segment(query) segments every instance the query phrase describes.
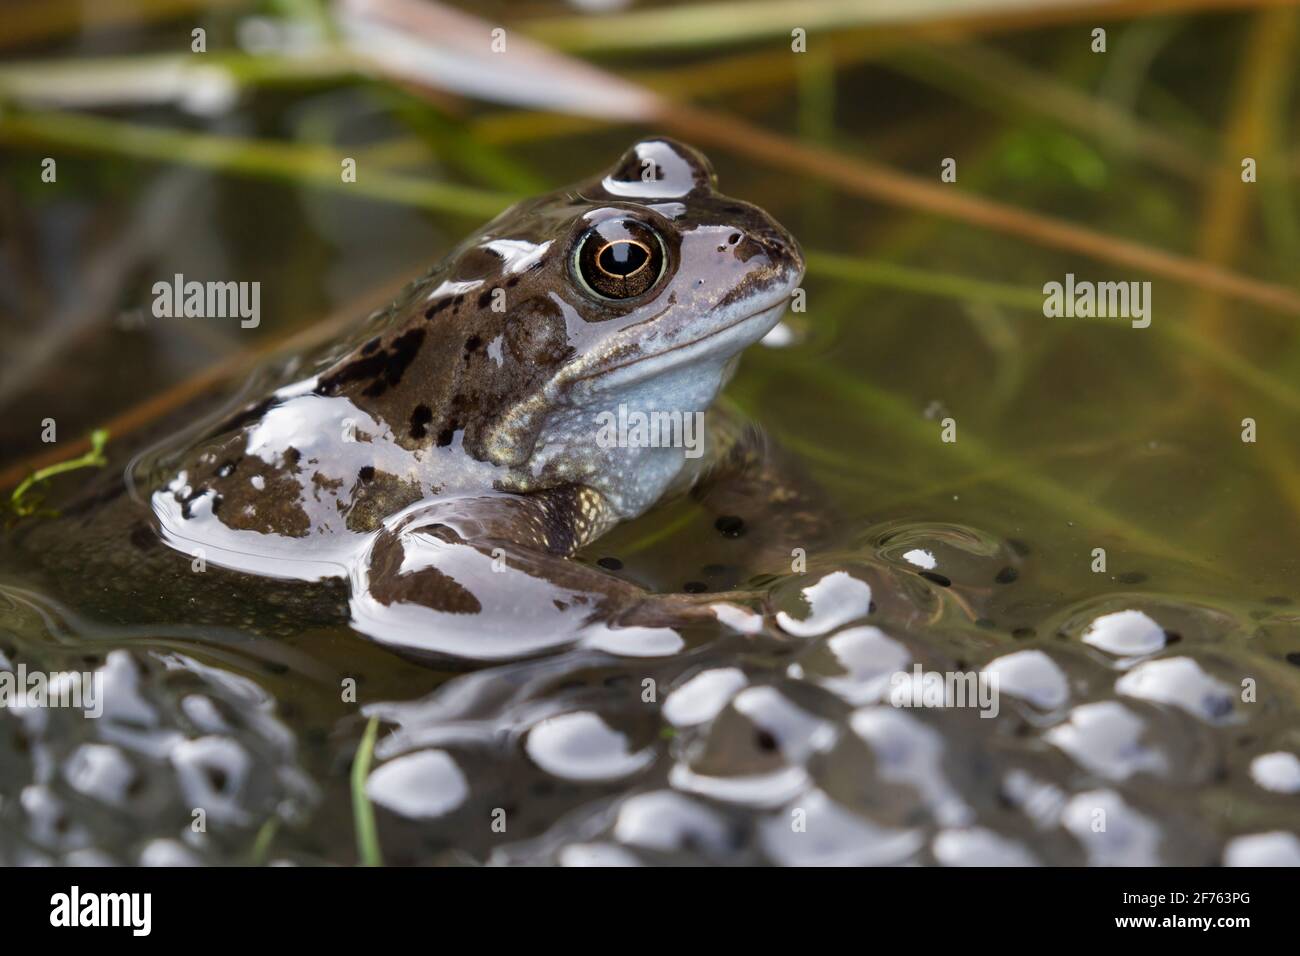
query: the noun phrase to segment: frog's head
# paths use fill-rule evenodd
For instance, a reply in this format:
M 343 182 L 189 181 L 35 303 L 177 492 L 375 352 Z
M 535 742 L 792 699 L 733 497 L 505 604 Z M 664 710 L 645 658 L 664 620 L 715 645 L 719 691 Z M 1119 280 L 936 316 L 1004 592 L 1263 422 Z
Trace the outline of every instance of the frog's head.
M 690 147 L 662 138 L 637 143 L 605 174 L 572 188 L 513 209 L 486 229 L 500 241 L 524 240 L 518 255 L 529 260 L 506 300 L 534 303 L 536 348 L 529 360 L 546 375 L 540 387 L 516 398 L 483 437 L 486 455 L 543 483 L 573 479 L 599 487 L 626 514 L 644 510 L 676 474 L 691 448 L 600 447 L 599 422 L 635 420 L 635 412 L 702 413 L 717 395 L 741 351 L 765 335 L 778 321 L 804 270 L 802 255 L 790 234 L 761 209 L 721 194 L 709 161 Z
M 510 476 L 502 486 L 525 491 L 577 480 L 598 487 L 626 515 L 647 507 L 684 465 L 683 448 L 607 448 L 597 445 L 598 415 L 621 411 L 704 412 L 722 386 L 740 352 L 774 327 L 803 273 L 803 260 L 793 237 L 761 209 L 718 193 L 715 173 L 701 153 L 665 138 L 638 142 L 609 171 L 569 188 L 518 203 L 466 241 L 400 304 L 387 328 L 322 377 L 318 392 L 347 392 L 363 409 L 388 422 L 405 445 L 459 443 L 471 456 L 497 465 Z

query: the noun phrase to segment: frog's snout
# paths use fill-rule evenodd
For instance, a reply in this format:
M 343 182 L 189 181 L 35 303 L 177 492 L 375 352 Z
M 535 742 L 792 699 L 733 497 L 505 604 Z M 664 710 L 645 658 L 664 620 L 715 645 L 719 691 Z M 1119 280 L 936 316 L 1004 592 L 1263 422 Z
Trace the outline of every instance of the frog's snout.
M 787 229 L 765 212 L 757 207 L 744 204 L 750 211 L 749 221 L 742 224 L 734 234 L 733 248 L 737 257 L 743 261 L 748 261 L 756 254 L 761 255 L 770 265 L 769 277 L 771 282 L 795 287 L 802 278 L 805 271 L 805 259 L 799 243 Z
M 791 233 L 774 220 L 766 235 L 760 240 L 775 264 L 786 272 L 792 284 L 797 284 L 803 277 L 806 265 L 802 250 L 798 242 Z

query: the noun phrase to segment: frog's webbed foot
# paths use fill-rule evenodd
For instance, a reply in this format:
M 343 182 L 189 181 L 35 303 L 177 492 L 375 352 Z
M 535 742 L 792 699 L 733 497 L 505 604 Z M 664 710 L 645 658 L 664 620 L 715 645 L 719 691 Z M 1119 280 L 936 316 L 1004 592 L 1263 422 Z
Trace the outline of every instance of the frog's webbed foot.
M 655 595 L 600 570 L 545 550 L 528 530 L 537 528 L 536 514 L 516 497 L 443 500 L 397 517 L 378 535 L 352 571 L 350 609 L 354 628 L 402 655 L 424 660 L 493 660 L 525 658 L 580 643 L 631 656 L 653 656 L 676 652 L 684 642 L 673 628 L 721 618 L 711 605 L 724 605 L 718 596 L 707 602 L 695 595 Z M 723 621 L 740 621 L 738 610 L 720 612 Z

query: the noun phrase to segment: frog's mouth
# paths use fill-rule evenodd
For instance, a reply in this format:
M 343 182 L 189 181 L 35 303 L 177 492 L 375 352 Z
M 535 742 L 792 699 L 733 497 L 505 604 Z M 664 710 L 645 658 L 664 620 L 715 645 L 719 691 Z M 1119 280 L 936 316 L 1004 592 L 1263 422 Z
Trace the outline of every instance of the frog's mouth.
M 782 286 L 779 295 L 766 295 L 757 308 L 748 309 L 744 313 L 698 335 L 643 354 L 632 354 L 617 362 L 586 370 L 572 380 L 572 386 L 603 390 L 623 387 L 660 374 L 670 369 L 706 361 L 720 366 L 762 337 L 776 325 L 786 308 L 790 293 L 798 283 L 798 277 Z

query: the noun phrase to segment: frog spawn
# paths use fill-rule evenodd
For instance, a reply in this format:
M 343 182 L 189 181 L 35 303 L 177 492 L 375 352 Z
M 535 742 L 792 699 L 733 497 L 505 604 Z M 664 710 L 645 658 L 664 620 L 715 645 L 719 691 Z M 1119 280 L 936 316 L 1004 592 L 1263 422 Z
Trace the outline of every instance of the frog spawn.
M 253 681 L 174 652 L 117 649 L 92 668 L 80 657 L 66 661 L 0 653 L 0 671 L 16 672 L 19 662 L 32 670 L 92 670 L 101 686 L 102 716 L 91 719 L 76 709 L 14 706 L 0 708 L 0 865 L 187 865 L 249 862 L 257 834 L 263 826 L 302 822 L 319 799 L 318 790 L 296 763 L 293 735 L 274 715 L 271 698 Z
M 1300 780 L 1294 711 L 1281 687 L 1280 663 L 1259 658 L 1255 701 L 1243 701 L 1230 659 L 1209 644 L 1249 625 L 1231 609 L 1136 594 L 1086 601 L 1062 612 L 1032 640 L 993 632 L 981 650 L 971 651 L 969 613 L 980 614 L 979 586 L 962 593 L 962 578 L 988 586 L 1017 554 L 1011 547 L 996 548 L 952 573 L 947 586 L 916 574 L 904 552 L 817 575 L 790 576 L 770 589 L 778 629 L 720 638 L 676 657 L 629 662 L 584 652 L 461 678 L 424 701 L 371 708 L 394 728 L 379 757 L 400 760 L 434 745 L 464 768 L 490 762 L 493 797 L 472 790 L 448 819 L 417 824 L 427 841 L 445 849 L 410 861 L 461 858 L 501 864 L 626 865 L 669 863 L 852 865 L 921 863 L 951 865 L 1103 865 L 1300 863 L 1293 802 Z M 928 671 L 975 671 L 996 677 L 1001 698 L 996 718 L 969 707 L 899 707 L 891 696 L 895 676 L 918 664 Z M 388 813 L 380 822 L 393 846 L 415 819 Z M 492 809 L 504 810 L 508 828 L 494 835 L 485 822 Z M 886 591 L 902 573 L 916 588 Z
M 1283 688 L 1292 666 L 1277 654 L 1226 654 L 1221 643 L 1286 617 L 1133 593 L 1086 599 L 1040 623 L 1032 640 L 975 624 L 1006 563 L 1027 564 L 1012 547 L 997 546 L 981 559 L 950 553 L 919 532 L 901 554 L 880 547 L 875 558 L 779 579 L 769 587 L 770 612 L 759 629 L 720 627 L 636 657 L 617 645 L 578 644 L 544 659 L 498 665 L 453 680 L 425 699 L 367 707 L 384 725 L 367 791 L 379 816 L 381 842 L 388 863 L 729 864 L 1280 864 L 1300 862 L 1294 819 L 1297 770 L 1296 714 Z M 260 823 L 311 807 L 316 793 L 295 767 L 292 742 L 254 685 L 177 655 L 120 650 L 101 666 L 122 681 L 103 723 L 78 720 L 79 735 L 24 725 L 25 748 L 0 747 L 8 787 L 0 811 L 11 822 L 0 852 L 7 862 L 182 862 L 245 860 Z M 971 708 L 902 708 L 891 702 L 894 676 L 919 664 L 925 670 L 996 673 L 1001 707 L 992 719 Z M 199 801 L 209 809 L 209 835 L 189 835 L 184 807 Z M 1255 701 L 1240 700 L 1241 661 L 1251 661 Z M 906 554 L 921 548 L 935 556 L 933 568 L 919 568 Z M 120 826 L 137 804 L 163 811 Z M 943 574 L 947 586 L 919 574 L 919 569 Z

